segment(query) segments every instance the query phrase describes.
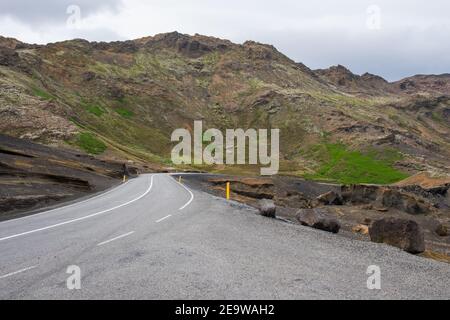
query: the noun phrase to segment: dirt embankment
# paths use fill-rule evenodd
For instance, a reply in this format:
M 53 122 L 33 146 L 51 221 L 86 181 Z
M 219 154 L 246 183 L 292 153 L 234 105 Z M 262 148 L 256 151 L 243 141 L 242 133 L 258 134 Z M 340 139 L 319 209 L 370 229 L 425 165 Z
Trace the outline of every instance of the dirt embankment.
M 427 185 L 413 184 L 406 182 L 392 186 L 360 185 L 344 186 L 332 184 L 325 184 L 288 177 L 258 178 L 246 178 L 230 176 L 194 174 L 183 176 L 184 181 L 193 188 L 198 188 L 221 197 L 225 196 L 226 182 L 230 182 L 231 198 L 237 201 L 256 206 L 259 199 L 272 199 L 277 207 L 277 216 L 298 224 L 299 209 L 320 208 L 324 209 L 341 222 L 343 235 L 363 240 L 369 240 L 368 226 L 379 219 L 391 217 L 417 221 L 424 231 L 427 250 L 443 255 L 447 255 L 450 262 L 450 234 L 441 231 L 450 229 L 450 199 L 449 190 L 450 184 L 439 180 L 428 181 Z
M 13 138 L 5 135 L 0 135 L 0 221 L 21 215 L 26 212 L 49 206 L 99 192 L 120 183 L 123 176 L 123 163 L 114 162 L 98 159 L 88 155 L 58 148 L 53 148 L 33 143 L 25 140 Z

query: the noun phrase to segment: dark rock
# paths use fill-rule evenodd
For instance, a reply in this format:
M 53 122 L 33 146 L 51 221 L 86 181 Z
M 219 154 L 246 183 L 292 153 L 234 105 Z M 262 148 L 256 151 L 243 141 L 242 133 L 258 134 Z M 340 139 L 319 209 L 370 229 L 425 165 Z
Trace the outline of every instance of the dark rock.
M 114 86 L 112 87 L 111 87 L 109 91 L 110 91 L 110 96 L 115 99 L 117 99 L 119 100 L 124 98 L 125 96 L 124 92 L 119 88 Z
M 137 44 L 133 41 L 129 40 L 130 41 L 119 42 L 121 41 L 115 42 L 114 41 L 115 49 L 118 51 L 116 52 L 125 53 L 133 53 L 137 52 L 139 48 L 138 48 Z
M 384 218 L 374 222 L 369 228 L 369 234 L 372 241 L 378 243 L 385 243 L 399 248 L 407 252 L 415 254 L 421 253 L 425 251 L 425 247 L 424 234 L 422 228 L 415 221 L 395 218 Z
M 444 225 L 441 223 L 439 223 L 436 228 L 435 230 L 436 234 L 437 234 L 442 237 L 445 237 L 449 235 L 448 228 Z
M 194 57 L 199 57 L 204 54 L 212 51 L 212 48 L 209 46 L 196 40 L 186 39 L 187 40 L 182 40 L 178 41 L 177 46 L 178 51 L 189 56 Z
M 340 223 L 334 218 L 329 215 L 326 210 L 318 209 L 302 209 L 297 212 L 297 219 L 302 225 L 311 227 L 317 229 L 334 233 L 338 233 L 341 227 Z
M 276 216 L 276 207 L 274 203 L 274 201 L 267 199 L 262 199 L 258 201 L 258 208 L 261 215 L 266 217 L 275 218 Z
M 89 81 L 93 80 L 96 76 L 97 75 L 93 72 L 89 71 L 82 74 L 82 79 L 85 81 Z
M 247 52 L 247 56 L 249 59 L 258 60 L 269 60 L 274 59 L 275 55 L 277 54 L 277 50 L 272 46 L 259 43 L 252 41 L 246 41 L 243 45 Z
M 343 186 L 341 189 L 342 198 L 344 204 L 358 205 L 359 204 L 372 204 L 374 207 L 386 209 L 393 208 L 412 214 L 425 214 L 433 212 L 433 205 L 427 200 L 414 194 L 405 191 L 400 188 L 369 185 L 353 185 L 349 186 Z
M 7 66 L 15 66 L 19 63 L 20 59 L 18 54 L 15 50 L 8 48 L 4 47 L 0 47 L 0 65 Z
M 318 202 L 322 204 L 329 205 L 342 205 L 343 203 L 343 201 L 342 196 L 337 193 L 333 191 L 331 191 L 317 197 Z
M 277 190 L 276 195 L 274 198 L 276 205 L 278 206 L 294 208 L 309 208 L 313 207 L 312 202 L 311 200 L 302 193 L 297 191 L 283 191 Z

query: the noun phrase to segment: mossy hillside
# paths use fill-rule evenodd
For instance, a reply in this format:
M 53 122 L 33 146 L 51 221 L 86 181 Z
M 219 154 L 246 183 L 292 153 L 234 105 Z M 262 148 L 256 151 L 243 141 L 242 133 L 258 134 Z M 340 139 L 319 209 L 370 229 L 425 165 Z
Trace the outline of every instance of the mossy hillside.
M 434 130 L 443 128 L 439 117 L 442 113 L 440 108 L 423 123 L 417 121 L 414 114 L 406 109 L 397 108 L 397 102 L 365 95 L 348 94 L 330 88 L 307 70 L 265 46 L 255 44 L 230 46 L 225 49 L 190 53 L 170 42 L 129 47 L 118 44 L 99 45 L 81 41 L 69 41 L 37 49 L 34 54 L 42 58 L 42 63 L 33 68 L 31 76 L 16 71 L 17 83 L 25 84 L 28 93 L 41 99 L 51 99 L 55 102 L 48 106 L 48 110 L 58 110 L 59 114 L 75 120 L 81 127 L 106 144 L 109 150 L 119 149 L 121 153 L 167 163 L 171 151 L 170 134 L 176 128 L 191 128 L 194 120 L 203 120 L 205 125 L 223 130 L 230 128 L 281 128 L 281 170 L 287 174 L 303 174 L 307 172 L 317 178 L 344 181 L 347 177 L 336 177 L 334 170 L 320 171 L 328 161 L 319 161 L 316 156 L 297 151 L 308 150 L 324 138 L 357 147 L 360 155 L 394 169 L 394 165 L 365 149 L 366 145 L 371 145 L 375 134 L 380 137 L 397 129 L 400 122 L 404 123 L 404 128 L 416 136 L 426 133 L 427 137 L 436 137 Z M 386 181 L 390 179 L 362 169 L 357 173 L 344 169 L 351 181 Z M 347 156 L 342 156 L 339 165 L 351 163 Z M 365 166 L 370 168 L 375 163 L 366 161 Z M 33 87 L 45 91 L 33 93 Z M 194 45 L 186 50 L 197 50 Z M 7 74 L 16 72 L 8 68 Z M 347 153 L 353 152 L 348 146 Z

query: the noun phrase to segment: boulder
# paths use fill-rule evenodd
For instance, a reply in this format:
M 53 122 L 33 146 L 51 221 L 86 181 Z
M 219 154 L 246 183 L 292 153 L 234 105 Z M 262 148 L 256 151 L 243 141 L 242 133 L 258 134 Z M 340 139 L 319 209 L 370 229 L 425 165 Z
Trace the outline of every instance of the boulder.
M 276 207 L 273 200 L 265 199 L 260 199 L 258 203 L 258 208 L 261 215 L 266 217 L 275 218 L 276 216 Z
M 334 233 L 338 233 L 341 227 L 340 223 L 334 218 L 330 216 L 326 210 L 319 209 L 300 209 L 297 213 L 297 219 L 302 225 L 325 231 Z
M 445 237 L 449 235 L 448 228 L 444 225 L 441 223 L 439 223 L 435 229 L 436 234 L 442 237 Z
M 384 218 L 374 222 L 369 228 L 369 233 L 371 241 L 378 243 L 385 243 L 399 248 L 407 252 L 415 254 L 421 253 L 425 251 L 425 247 L 424 234 L 422 228 L 415 221 L 395 218 Z
M 342 196 L 337 193 L 333 191 L 331 191 L 317 197 L 317 201 L 322 204 L 327 205 L 341 205 L 343 204 L 343 200 Z

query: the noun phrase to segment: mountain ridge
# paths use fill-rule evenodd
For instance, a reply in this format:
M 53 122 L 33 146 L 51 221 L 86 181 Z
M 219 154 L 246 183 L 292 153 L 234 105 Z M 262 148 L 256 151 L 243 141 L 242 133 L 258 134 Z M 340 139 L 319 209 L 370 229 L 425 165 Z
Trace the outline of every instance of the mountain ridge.
M 305 176 L 324 171 L 316 177 L 334 180 L 333 170 L 340 167 L 349 170 L 348 175 L 361 175 L 355 181 L 388 183 L 376 175 L 383 164 L 410 175 L 422 171 L 449 172 L 450 75 L 446 74 L 409 77 L 395 82 L 389 82 L 379 76 L 370 74 L 357 75 L 341 65 L 315 71 L 289 58 L 272 46 L 251 41 L 235 44 L 228 40 L 198 35 L 193 36 L 172 32 L 133 40 L 109 42 L 94 42 L 78 39 L 42 45 L 30 45 L 11 38 L 0 38 L 0 113 L 5 121 L 0 126 L 0 132 L 42 143 L 89 151 L 85 141 L 97 142 L 105 146 L 102 156 L 137 161 L 154 162 L 170 166 L 171 132 L 176 128 L 192 129 L 193 120 L 204 120 L 205 127 L 228 128 L 264 128 L 277 127 L 281 129 L 282 173 Z M 356 174 L 349 167 L 348 155 L 352 152 L 360 153 L 363 169 Z M 251 168 L 235 168 L 242 173 L 255 173 Z M 333 153 L 340 149 L 339 159 L 333 159 Z M 223 170 L 216 167 L 207 170 Z

